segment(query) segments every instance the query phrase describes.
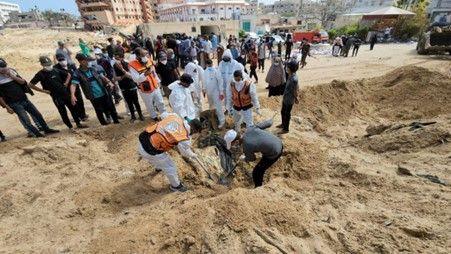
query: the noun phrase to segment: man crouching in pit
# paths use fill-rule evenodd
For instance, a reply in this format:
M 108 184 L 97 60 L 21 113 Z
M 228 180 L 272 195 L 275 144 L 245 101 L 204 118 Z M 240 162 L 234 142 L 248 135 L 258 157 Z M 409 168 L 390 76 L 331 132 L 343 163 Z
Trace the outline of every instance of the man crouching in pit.
M 139 153 L 143 159 L 147 160 L 150 164 L 154 166 L 157 171 L 163 171 L 167 177 L 170 183 L 170 189 L 174 191 L 184 192 L 188 190 L 179 179 L 176 165 L 167 152 L 177 146 L 179 151 L 183 157 L 184 157 L 196 160 L 197 156 L 191 149 L 190 135 L 201 131 L 201 124 L 199 120 L 195 119 L 188 122 L 176 114 L 172 113 L 165 113 L 161 114 L 162 120 L 154 124 L 148 126 L 139 136 L 139 142 L 138 149 Z

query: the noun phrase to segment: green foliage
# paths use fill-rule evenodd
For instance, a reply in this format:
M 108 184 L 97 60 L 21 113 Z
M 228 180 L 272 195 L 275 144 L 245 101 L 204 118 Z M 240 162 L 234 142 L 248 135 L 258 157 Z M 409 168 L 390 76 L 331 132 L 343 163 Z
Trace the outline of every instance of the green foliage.
M 366 36 L 369 31 L 369 28 L 365 26 L 359 26 L 359 24 L 350 24 L 352 25 L 347 25 L 336 29 L 332 29 L 328 31 L 329 37 L 331 39 L 335 39 L 335 37 L 343 35 L 355 35 L 361 39 L 365 39 Z
M 62 12 L 57 12 L 50 10 L 46 10 L 42 12 L 42 14 L 43 18 L 47 21 L 59 21 L 57 20 L 66 21 L 72 21 L 76 20 L 75 17 L 68 13 Z
M 241 29 L 239 32 L 239 38 L 244 38 L 246 34 L 246 32 L 245 31 Z
M 412 7 L 412 11 L 416 13 L 415 17 L 405 17 L 399 18 L 394 26 L 394 34 L 395 38 L 402 40 L 407 40 L 413 38 L 417 38 L 420 32 L 428 25 L 428 21 L 426 13 L 426 8 L 428 3 L 424 0 L 420 0 Z

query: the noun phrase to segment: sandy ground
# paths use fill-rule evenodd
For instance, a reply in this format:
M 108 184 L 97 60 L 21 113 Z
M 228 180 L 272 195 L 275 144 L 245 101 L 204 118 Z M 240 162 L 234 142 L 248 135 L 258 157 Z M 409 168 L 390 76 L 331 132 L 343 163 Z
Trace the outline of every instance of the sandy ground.
M 346 59 L 322 56 L 309 60 L 307 67 L 299 72 L 302 87 L 300 104 L 295 106 L 291 133 L 283 137 L 285 149 L 284 156 L 268 171 L 264 187 L 253 190 L 249 175 L 254 164 L 240 164 L 230 187 L 224 187 L 208 179 L 202 171 L 189 165 L 175 152 L 171 152 L 190 191 L 184 194 L 168 192 L 165 176 L 157 173 L 144 162 L 138 162 L 136 153 L 137 135 L 145 125 L 141 123 L 100 127 L 95 119 L 88 121 L 91 128 L 73 133 L 65 130 L 49 98 L 44 95 L 37 95 L 31 98 L 51 124 L 64 131 L 60 134 L 41 139 L 26 139 L 22 128 L 14 116 L 0 112 L 0 128 L 12 139 L 0 145 L 0 252 L 9 253 L 398 253 L 448 253 L 451 248 L 450 217 L 451 147 L 449 143 L 451 122 L 451 63 L 449 57 L 418 56 L 414 52 L 414 44 L 376 45 L 374 52 L 363 46 L 358 57 Z M 66 37 L 73 42 L 82 35 L 88 40 L 104 40 L 89 34 L 30 31 L 26 33 L 11 31 L 0 37 L 0 53 L 28 79 L 40 68 L 36 60 L 39 54 L 48 53 L 60 37 Z M 279 123 L 280 98 L 265 99 L 265 84 L 259 83 L 264 116 L 258 120 L 276 115 L 275 122 Z M 212 149 L 196 149 L 205 163 L 216 158 Z M 430 125 L 412 129 L 411 122 L 435 122 Z M 27 63 L 19 65 L 19 60 L 27 56 Z

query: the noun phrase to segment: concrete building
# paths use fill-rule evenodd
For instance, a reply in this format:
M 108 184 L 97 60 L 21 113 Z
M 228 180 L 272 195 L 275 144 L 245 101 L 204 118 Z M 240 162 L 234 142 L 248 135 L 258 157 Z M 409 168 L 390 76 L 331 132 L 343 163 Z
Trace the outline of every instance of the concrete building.
M 6 27 L 15 28 L 31 28 L 44 27 L 48 26 L 48 24 L 44 19 L 44 18 L 39 10 L 33 9 L 33 10 L 26 12 L 20 12 L 16 11 L 10 12 L 8 21 L 5 25 Z
M 79 11 L 87 29 L 95 30 L 96 29 L 102 29 L 107 26 L 111 26 L 115 25 L 119 26 L 123 26 L 153 21 L 155 12 L 154 11 L 157 2 L 153 0 L 76 0 Z
M 274 4 L 265 5 L 262 7 L 264 13 L 276 13 L 280 15 L 295 15 L 297 14 L 300 7 L 300 1 L 292 0 L 280 0 L 275 2 L 274 3 Z
M 20 8 L 19 5 L 11 3 L 0 1 L 0 26 L 7 22 L 8 21 L 10 17 L 10 13 L 14 11 L 19 12 L 20 12 Z
M 431 1 L 428 7 L 428 15 L 430 18 L 431 22 L 441 22 L 445 21 L 447 22 L 451 22 L 451 0 L 431 0 Z
M 165 8 L 159 9 L 159 22 L 172 22 L 203 21 L 208 20 L 212 21 L 217 20 L 238 20 L 242 14 L 248 13 L 249 4 L 243 0 L 203 0 L 205 1 L 188 2 L 172 5 Z

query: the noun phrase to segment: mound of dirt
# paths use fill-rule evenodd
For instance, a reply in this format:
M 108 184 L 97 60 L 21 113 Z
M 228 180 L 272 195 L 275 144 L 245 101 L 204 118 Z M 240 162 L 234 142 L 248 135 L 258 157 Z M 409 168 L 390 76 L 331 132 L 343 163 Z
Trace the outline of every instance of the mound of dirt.
M 335 80 L 330 83 L 302 89 L 299 96 L 300 103 L 293 108 L 293 113 L 300 115 L 310 122 L 316 130 L 324 130 L 329 126 L 346 122 L 351 118 L 360 118 L 368 121 L 378 118 L 384 118 L 394 120 L 405 120 L 435 117 L 442 114 L 448 113 L 451 106 L 451 79 L 443 74 L 419 67 L 413 66 L 399 68 L 381 77 L 351 81 L 341 81 Z M 281 106 L 281 98 L 267 98 L 262 100 L 263 105 L 277 111 Z
M 354 144 L 365 149 L 380 153 L 397 151 L 402 152 L 415 152 L 427 147 L 443 145 L 450 141 L 451 135 L 449 132 L 449 125 L 445 123 L 438 123 L 431 125 L 417 128 L 409 127 L 409 125 L 395 125 L 384 130 L 377 134 L 367 137 L 359 138 Z

